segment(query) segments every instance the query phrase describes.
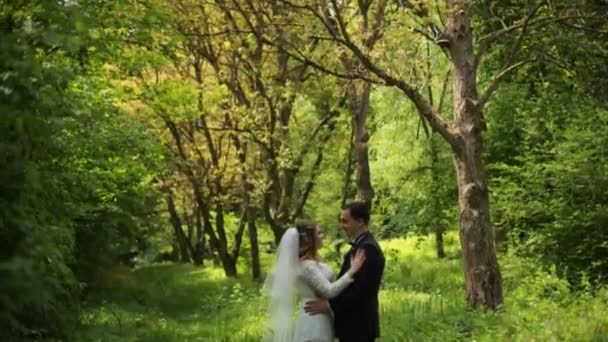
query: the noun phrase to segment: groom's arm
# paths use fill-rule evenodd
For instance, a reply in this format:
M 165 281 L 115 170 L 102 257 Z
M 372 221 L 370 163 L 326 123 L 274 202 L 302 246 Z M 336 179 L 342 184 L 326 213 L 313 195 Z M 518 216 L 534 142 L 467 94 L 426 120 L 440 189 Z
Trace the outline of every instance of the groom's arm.
M 375 246 L 371 244 L 365 244 L 361 247 L 365 250 L 366 259 L 360 271 L 355 276 L 354 283 L 338 296 L 329 301 L 331 308 L 334 312 L 338 312 L 348 310 L 354 304 L 367 296 L 370 296 L 379 286 L 382 273 L 382 259 L 380 250 Z

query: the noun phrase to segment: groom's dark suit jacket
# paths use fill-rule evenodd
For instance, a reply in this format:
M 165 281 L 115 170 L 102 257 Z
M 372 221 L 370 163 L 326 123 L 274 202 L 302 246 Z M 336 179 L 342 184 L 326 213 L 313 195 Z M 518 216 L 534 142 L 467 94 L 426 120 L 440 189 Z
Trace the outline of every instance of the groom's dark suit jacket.
M 350 258 L 357 249 L 364 249 L 366 258 L 364 264 L 354 278 L 354 282 L 339 295 L 330 301 L 330 305 L 334 313 L 335 336 L 341 341 L 355 342 L 360 341 L 371 341 L 380 336 L 378 294 L 385 264 L 384 256 L 377 242 L 370 233 L 366 232 L 357 239 L 352 247 L 344 257 L 339 276 L 343 275 L 350 267 Z

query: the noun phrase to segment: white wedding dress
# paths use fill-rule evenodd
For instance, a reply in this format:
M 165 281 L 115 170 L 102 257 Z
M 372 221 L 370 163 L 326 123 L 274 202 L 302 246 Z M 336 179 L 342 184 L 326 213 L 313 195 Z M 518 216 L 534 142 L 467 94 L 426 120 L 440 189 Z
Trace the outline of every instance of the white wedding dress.
M 347 273 L 336 281 L 332 283 L 335 278 L 335 274 L 327 264 L 310 260 L 304 260 L 301 264 L 300 270 L 296 284 L 298 289 L 301 303 L 294 334 L 294 342 L 334 342 L 333 319 L 332 314 L 328 313 L 314 315 L 310 315 L 304 312 L 304 305 L 309 301 L 320 297 L 328 299 L 333 298 L 343 291 L 343 290 L 354 281 Z
M 261 292 L 270 297 L 266 327 L 262 338 L 263 342 L 333 342 L 334 338 L 332 314 L 328 313 L 315 315 L 310 315 L 304 312 L 306 302 L 318 298 L 334 298 L 354 281 L 347 273 L 335 282 L 331 282 L 335 277 L 334 273 L 328 265 L 312 260 L 299 261 L 299 236 L 296 228 L 290 228 L 285 231 L 278 246 L 276 260 L 264 283 Z M 294 330 L 293 316 L 297 291 L 301 304 Z

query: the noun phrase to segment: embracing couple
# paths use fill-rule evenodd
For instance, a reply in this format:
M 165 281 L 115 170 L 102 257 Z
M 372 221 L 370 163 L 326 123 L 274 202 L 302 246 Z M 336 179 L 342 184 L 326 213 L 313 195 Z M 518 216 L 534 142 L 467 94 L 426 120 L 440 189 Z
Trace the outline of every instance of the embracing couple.
M 385 263 L 383 254 L 378 244 L 368 230 L 370 215 L 366 203 L 354 202 L 345 206 L 340 215 L 340 225 L 350 240 L 351 247 L 345 256 L 337 280 L 331 268 L 326 264 L 321 262 L 317 253 L 323 242 L 323 234 L 318 223 L 300 223 L 285 232 L 278 246 L 275 264 L 265 283 L 263 290 L 270 298 L 268 327 L 263 341 L 284 342 L 334 342 L 334 337 L 343 342 L 361 342 L 374 341 L 379 335 L 379 317 L 378 294 Z M 296 294 L 301 302 L 301 307 L 294 325 L 292 318 Z

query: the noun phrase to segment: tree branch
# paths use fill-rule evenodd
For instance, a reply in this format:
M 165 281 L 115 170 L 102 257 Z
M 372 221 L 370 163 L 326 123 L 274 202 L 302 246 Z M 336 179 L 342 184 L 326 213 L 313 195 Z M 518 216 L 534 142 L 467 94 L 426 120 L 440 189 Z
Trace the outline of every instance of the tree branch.
M 377 41 L 381 38 L 383 32 L 382 27 L 384 22 L 385 12 L 386 7 L 388 3 L 388 0 L 380 0 L 380 2 L 374 16 L 374 21 L 372 25 L 372 30 L 368 40 L 364 43 L 370 50 L 374 46 Z
M 450 144 L 456 144 L 456 135 L 448 122 L 445 121 L 422 94 L 415 88 L 403 80 L 396 78 L 374 64 L 371 60 L 350 38 L 348 34 L 343 34 L 341 39 L 336 40 L 349 49 L 362 64 L 371 72 L 384 81 L 385 85 L 390 86 L 394 86 L 401 90 L 407 96 L 412 100 L 419 112 L 429 123 L 433 129 L 440 133 Z M 335 16 L 340 28 L 340 32 L 346 32 L 345 25 L 336 3 L 336 0 L 332 0 L 332 4 L 334 4 Z
M 296 52 L 297 54 L 288 50 L 280 43 L 274 42 L 268 39 L 264 38 L 264 42 L 269 45 L 273 46 L 285 53 L 295 60 L 308 65 L 317 70 L 329 75 L 342 79 L 352 80 L 356 79 L 363 80 L 372 84 L 382 84 L 381 80 L 374 79 L 357 74 L 345 74 L 328 68 L 323 66 L 320 62 L 316 62 L 309 58 L 302 52 L 299 49 L 292 47 Z M 287 43 L 281 42 L 286 45 L 291 45 Z
M 510 54 L 505 63 L 505 65 L 509 65 L 512 61 L 517 52 L 526 33 L 529 25 L 532 18 L 538 11 L 545 1 L 540 1 L 524 19 L 523 23 L 521 25 L 522 30 L 515 43 L 512 49 Z M 481 38 L 477 54 L 475 56 L 474 68 L 477 68 L 482 57 L 489 47 L 492 41 L 485 40 L 485 41 Z
M 507 76 L 516 69 L 521 66 L 525 64 L 534 60 L 534 59 L 530 58 L 511 65 L 509 67 L 505 68 L 495 77 L 479 99 L 476 104 L 476 111 L 482 110 L 485 105 L 490 98 L 496 90 L 500 82 Z
M 292 215 L 291 221 L 296 220 L 294 219 L 302 215 L 303 209 L 314 186 L 316 178 L 318 175 L 323 158 L 323 149 L 322 146 L 319 150 L 309 178 L 306 184 L 305 189 L 300 201 Z
M 532 21 L 528 16 L 522 21 L 516 24 L 509 26 L 497 31 L 495 31 L 480 38 L 477 43 L 478 47 L 478 55 L 480 56 L 495 42 L 503 36 L 513 31 L 525 27 L 531 27 L 559 22 L 574 19 L 597 19 L 599 20 L 608 18 L 608 14 L 600 16 L 576 15 L 547 18 L 540 18 Z M 534 15 L 534 12 L 530 13 Z

